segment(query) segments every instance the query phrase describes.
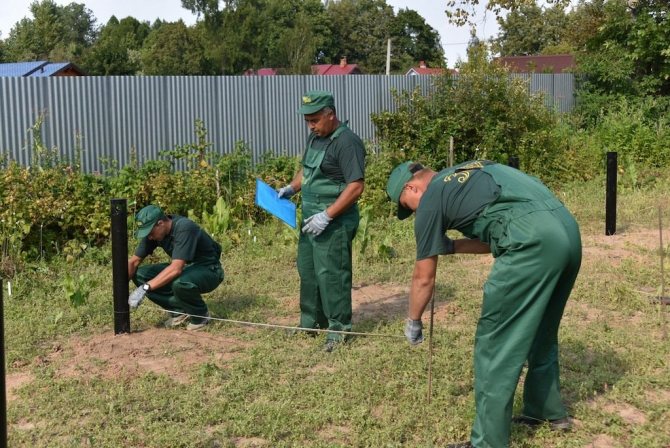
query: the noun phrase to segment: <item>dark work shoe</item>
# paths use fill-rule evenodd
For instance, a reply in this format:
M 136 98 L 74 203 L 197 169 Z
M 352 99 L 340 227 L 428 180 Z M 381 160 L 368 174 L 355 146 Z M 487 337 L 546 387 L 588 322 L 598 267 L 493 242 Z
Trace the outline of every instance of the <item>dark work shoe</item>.
M 549 420 L 537 419 L 532 417 L 524 416 L 516 416 L 518 417 L 513 417 L 512 421 L 513 423 L 522 424 L 531 427 L 538 427 L 544 424 L 548 424 L 552 430 L 557 431 L 570 431 L 572 427 L 572 420 L 568 417 L 553 420 Z
M 473 445 L 468 441 L 469 442 L 465 442 L 450 444 L 447 445 L 447 448 L 473 448 Z

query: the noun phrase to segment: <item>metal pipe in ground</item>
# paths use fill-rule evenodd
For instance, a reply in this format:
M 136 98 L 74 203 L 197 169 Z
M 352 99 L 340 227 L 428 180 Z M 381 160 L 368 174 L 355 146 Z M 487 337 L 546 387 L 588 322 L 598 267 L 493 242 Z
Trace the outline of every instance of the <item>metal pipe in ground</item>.
M 5 448 L 7 447 L 7 424 L 6 401 L 6 380 L 5 357 L 4 305 L 4 299 L 3 294 L 4 286 L 4 282 L 0 277 L 0 382 L 1 380 L 0 389 L 0 447 Z
M 432 369 L 433 347 L 433 334 L 434 312 L 434 306 L 435 290 L 434 286 L 433 291 L 431 298 L 430 316 L 429 337 L 429 351 L 428 374 L 428 382 L 427 401 L 429 405 L 431 401 L 432 391 Z
M 126 333 L 130 333 L 130 311 L 128 303 L 129 290 L 128 265 L 128 243 L 127 220 L 127 199 L 111 199 L 111 226 L 112 248 L 113 280 L 114 320 L 114 330 L 115 334 Z
M 606 209 L 605 213 L 606 217 L 605 231 L 606 235 L 614 235 L 616 231 L 617 195 L 617 152 L 607 152 L 607 156 L 606 199 Z

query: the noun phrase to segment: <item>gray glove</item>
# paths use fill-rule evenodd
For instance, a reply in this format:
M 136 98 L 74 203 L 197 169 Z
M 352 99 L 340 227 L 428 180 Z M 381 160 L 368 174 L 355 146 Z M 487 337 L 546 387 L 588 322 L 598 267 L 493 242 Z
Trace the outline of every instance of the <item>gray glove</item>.
M 278 190 L 278 198 L 284 198 L 288 199 L 289 198 L 295 194 L 295 191 L 291 185 L 290 184 L 284 187 L 283 187 Z
M 417 345 L 423 342 L 424 338 L 422 332 L 423 325 L 421 320 L 413 320 L 408 318 L 406 322 L 404 333 L 408 341 L 412 345 Z
M 309 217 L 305 220 L 305 224 L 302 229 L 302 233 L 310 233 L 316 236 L 320 235 L 324 231 L 327 226 L 332 220 L 325 211 L 313 215 Z
M 131 309 L 135 309 L 140 305 L 149 289 L 145 283 L 134 290 L 130 295 L 128 299 L 128 303 Z

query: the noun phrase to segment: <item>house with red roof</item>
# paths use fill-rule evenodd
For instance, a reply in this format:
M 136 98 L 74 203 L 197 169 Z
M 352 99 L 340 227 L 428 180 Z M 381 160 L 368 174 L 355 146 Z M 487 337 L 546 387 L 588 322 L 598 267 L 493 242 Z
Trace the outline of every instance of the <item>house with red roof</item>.
M 348 64 L 346 57 L 340 59 L 340 64 L 328 64 L 312 65 L 312 74 L 317 75 L 349 75 L 362 74 L 361 70 L 357 64 Z
M 259 68 L 258 70 L 250 69 L 246 70 L 244 73 L 245 76 L 272 76 L 279 75 L 281 70 L 282 69 L 274 68 Z
M 405 76 L 428 75 L 434 75 L 453 74 L 457 73 L 455 70 L 443 68 L 432 68 L 428 67 L 425 61 L 420 61 L 418 66 L 410 68 L 405 74 Z

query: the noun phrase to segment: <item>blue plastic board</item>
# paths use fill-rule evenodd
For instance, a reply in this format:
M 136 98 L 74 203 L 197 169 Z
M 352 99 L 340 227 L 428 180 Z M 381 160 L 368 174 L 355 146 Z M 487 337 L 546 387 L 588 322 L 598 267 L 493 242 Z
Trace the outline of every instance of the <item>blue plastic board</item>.
M 296 205 L 288 199 L 280 198 L 277 197 L 277 191 L 259 179 L 256 179 L 256 186 L 255 203 L 257 205 L 270 213 L 280 219 L 293 228 L 296 228 Z

